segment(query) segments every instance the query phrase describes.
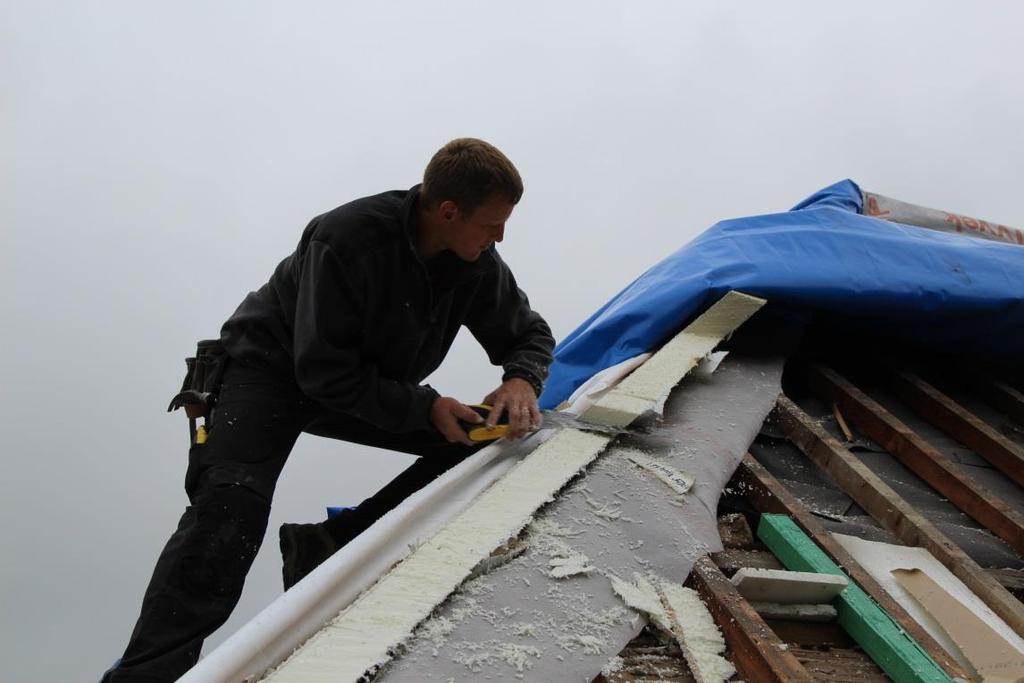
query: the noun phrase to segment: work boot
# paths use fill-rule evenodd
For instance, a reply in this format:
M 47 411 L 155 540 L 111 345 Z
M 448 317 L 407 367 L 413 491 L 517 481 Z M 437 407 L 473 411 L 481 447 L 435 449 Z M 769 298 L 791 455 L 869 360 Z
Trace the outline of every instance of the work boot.
M 284 591 L 288 590 L 332 555 L 338 548 L 335 542 L 321 524 L 295 524 L 287 523 L 281 525 L 279 532 L 280 547 L 283 561 L 282 572 Z

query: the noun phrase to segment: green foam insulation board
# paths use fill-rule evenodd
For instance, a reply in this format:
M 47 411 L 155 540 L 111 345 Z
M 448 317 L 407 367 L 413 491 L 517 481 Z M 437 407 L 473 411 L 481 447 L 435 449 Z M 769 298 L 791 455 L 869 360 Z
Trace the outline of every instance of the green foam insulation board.
M 926 682 L 948 682 L 952 680 L 910 636 L 858 586 L 851 579 L 847 588 L 836 597 L 834 604 L 837 610 L 840 624 L 861 647 L 895 683 Z M 789 570 L 846 575 L 787 515 L 762 514 L 758 528 L 757 535 Z

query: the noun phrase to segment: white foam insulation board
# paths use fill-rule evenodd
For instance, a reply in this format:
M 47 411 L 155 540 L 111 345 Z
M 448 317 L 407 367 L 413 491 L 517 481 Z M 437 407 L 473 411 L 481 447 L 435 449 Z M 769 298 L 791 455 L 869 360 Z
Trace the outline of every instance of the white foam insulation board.
M 635 370 L 616 386 L 615 390 L 602 397 L 587 411 L 586 419 L 592 422 L 616 426 L 626 426 L 641 415 L 662 403 L 672 388 L 723 340 L 765 304 L 765 300 L 731 290 L 684 330 L 663 346 L 656 355 Z
M 517 534 L 529 522 L 533 513 L 596 457 L 610 441 L 609 437 L 566 428 L 552 437 L 483 494 L 440 532 L 413 552 L 263 679 L 272 683 L 321 683 L 356 680 L 390 660 L 395 648 L 403 644 L 423 621 L 459 586 L 491 551 Z M 720 341 L 748 318 L 765 301 L 730 292 L 647 361 L 658 363 L 658 375 L 669 373 L 675 378 L 668 388 L 658 389 L 660 395 L 640 408 L 637 415 L 650 411 L 665 398 L 670 388 Z M 520 672 L 530 661 L 533 651 L 529 647 L 508 649 L 501 642 L 480 652 L 462 653 L 458 659 L 472 667 L 493 659 L 504 662 L 514 661 Z M 615 508 L 606 504 L 591 511 L 596 517 L 619 518 Z M 617 386 L 602 398 L 614 401 L 620 390 Z M 687 335 L 702 342 L 675 343 L 679 338 Z M 594 405 L 582 417 L 593 422 Z M 709 335 L 718 330 L 720 338 L 712 344 Z M 592 641 L 581 641 L 581 647 L 595 649 Z M 634 391 L 632 398 L 643 397 Z
M 806 572 L 767 569 L 763 568 L 740 568 L 730 580 L 743 597 L 750 601 L 786 604 L 817 604 L 830 603 L 849 583 L 845 576 Z
M 419 547 L 339 615 L 318 632 L 264 680 L 274 683 L 332 683 L 357 680 L 365 672 L 388 660 L 390 649 L 401 643 L 423 619 L 454 590 L 491 551 L 519 532 L 530 520 L 537 507 L 548 500 L 606 446 L 609 437 L 573 430 L 563 430 L 539 447 L 430 540 Z
M 735 667 L 721 655 L 726 649 L 725 641 L 712 616 L 695 591 L 657 577 L 646 578 L 635 572 L 631 583 L 614 576 L 610 577 L 613 590 L 631 608 L 647 615 L 659 628 L 676 639 L 695 679 L 700 683 L 720 683 L 730 678 L 736 671 Z
M 374 679 L 375 683 L 412 683 L 484 680 L 591 681 L 641 630 L 648 620 L 627 606 L 613 591 L 609 577 L 658 576 L 677 585 L 682 584 L 696 558 L 721 549 L 715 512 L 720 494 L 779 395 L 783 358 L 747 358 L 733 352 L 710 377 L 682 381 L 666 404 L 664 424 L 645 432 L 621 437 L 551 503 L 540 510 L 522 537 L 527 549 L 510 561 L 460 587 L 414 634 L 399 656 L 388 663 Z M 691 489 L 682 494 L 628 457 L 638 452 L 694 479 Z M 552 559 L 582 556 L 590 570 L 562 578 L 552 577 Z

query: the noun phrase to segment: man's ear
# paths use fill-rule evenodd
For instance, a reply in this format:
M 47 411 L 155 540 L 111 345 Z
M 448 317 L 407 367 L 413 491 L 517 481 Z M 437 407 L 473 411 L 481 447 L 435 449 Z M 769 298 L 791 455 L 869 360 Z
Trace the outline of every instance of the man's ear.
M 440 217 L 445 220 L 451 220 L 458 216 L 458 212 L 459 212 L 457 204 L 451 200 L 443 200 L 438 207 Z

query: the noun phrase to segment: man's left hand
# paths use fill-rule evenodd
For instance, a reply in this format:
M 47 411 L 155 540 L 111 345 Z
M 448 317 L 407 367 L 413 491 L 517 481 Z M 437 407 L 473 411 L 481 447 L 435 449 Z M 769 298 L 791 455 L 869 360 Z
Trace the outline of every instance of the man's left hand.
M 508 415 L 508 429 L 505 437 L 512 440 L 519 439 L 527 433 L 539 429 L 542 421 L 536 395 L 530 383 L 523 378 L 513 377 L 505 381 L 484 399 L 484 403 L 493 406 L 486 420 L 487 426 L 494 427 L 504 410 Z

